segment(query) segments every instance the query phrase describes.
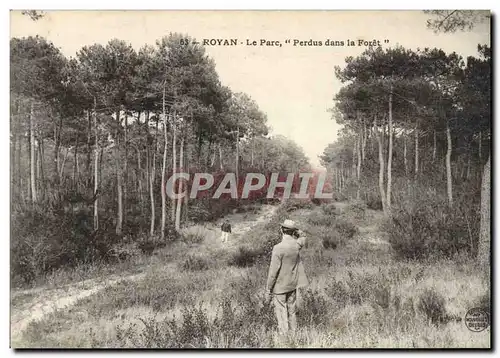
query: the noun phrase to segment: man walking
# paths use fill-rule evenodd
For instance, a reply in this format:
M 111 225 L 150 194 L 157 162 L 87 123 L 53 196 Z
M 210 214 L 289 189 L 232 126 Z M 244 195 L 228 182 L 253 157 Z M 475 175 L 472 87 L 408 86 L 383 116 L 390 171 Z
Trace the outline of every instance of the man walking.
M 222 235 L 222 241 L 223 243 L 228 242 L 229 238 L 229 234 L 231 233 L 231 226 L 228 220 L 226 219 L 223 223 L 221 227 Z
M 281 225 L 282 241 L 273 248 L 267 283 L 268 296 L 269 300 L 274 299 L 274 308 L 277 319 L 279 331 L 284 334 L 290 331 L 294 332 L 297 326 L 296 321 L 296 294 L 297 288 L 308 286 L 308 282 L 300 255 L 300 251 L 305 244 L 305 236 L 300 237 L 298 228 L 294 221 L 286 219 Z

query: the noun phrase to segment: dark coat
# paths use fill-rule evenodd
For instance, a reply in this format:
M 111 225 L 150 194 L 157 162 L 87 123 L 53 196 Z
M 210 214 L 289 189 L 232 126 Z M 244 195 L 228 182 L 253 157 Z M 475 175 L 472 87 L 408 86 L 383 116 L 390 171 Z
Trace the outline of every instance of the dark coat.
M 225 232 L 231 233 L 231 225 L 228 223 L 224 222 L 221 227 L 221 229 L 224 233 Z

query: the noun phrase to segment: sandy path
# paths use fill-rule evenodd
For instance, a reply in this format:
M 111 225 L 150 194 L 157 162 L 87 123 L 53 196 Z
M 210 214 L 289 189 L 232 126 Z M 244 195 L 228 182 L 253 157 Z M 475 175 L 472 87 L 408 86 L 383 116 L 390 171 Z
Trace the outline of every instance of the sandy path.
M 91 279 L 67 285 L 60 288 L 52 289 L 39 288 L 14 292 L 11 292 L 11 300 L 15 297 L 26 296 L 26 301 L 15 308 L 11 303 L 11 346 L 15 348 L 21 337 L 22 333 L 32 321 L 40 320 L 47 315 L 61 309 L 70 307 L 80 300 L 95 294 L 106 287 L 112 286 L 122 281 L 137 281 L 141 279 L 145 276 L 145 271 L 138 274 L 118 276 L 120 275 L 112 275 L 105 278 Z M 233 227 L 233 236 L 240 237 L 250 230 L 253 226 L 269 220 L 277 208 L 277 206 L 263 205 L 258 213 L 254 215 L 236 214 L 231 214 L 227 216 Z M 214 225 L 213 229 L 217 229 Z

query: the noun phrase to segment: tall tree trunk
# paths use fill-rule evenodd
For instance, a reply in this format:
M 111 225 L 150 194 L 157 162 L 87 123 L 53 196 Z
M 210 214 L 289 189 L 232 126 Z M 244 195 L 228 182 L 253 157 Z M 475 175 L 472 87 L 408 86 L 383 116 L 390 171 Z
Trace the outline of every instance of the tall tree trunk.
M 115 160 L 116 174 L 117 196 L 117 213 L 116 234 L 120 236 L 122 234 L 123 218 L 123 194 L 122 175 L 121 171 L 120 148 L 120 143 L 119 132 L 118 128 L 115 132 Z M 116 112 L 116 119 L 119 126 L 121 125 L 120 118 L 120 112 L 118 109 Z
M 123 203 L 125 207 L 127 207 L 128 193 L 128 138 L 128 115 L 126 111 L 124 111 L 124 157 L 123 186 Z
M 99 175 L 100 171 L 99 156 L 100 151 L 99 144 L 99 140 L 98 124 L 96 108 L 97 106 L 96 99 L 94 96 L 94 107 L 93 111 L 94 121 L 94 128 L 95 132 L 94 135 L 95 139 L 94 170 L 94 207 L 93 224 L 94 230 L 99 230 L 99 217 L 98 213 L 99 207 L 98 193 L 99 187 Z
M 73 171 L 72 179 L 74 187 L 76 188 L 78 167 L 78 157 L 79 141 L 78 134 L 77 136 L 75 146 L 75 150 L 73 160 L 74 160 Z
M 357 179 L 357 173 L 356 166 L 358 150 L 358 136 L 356 135 L 355 137 L 354 144 L 352 152 L 351 172 L 351 174 L 352 176 L 356 176 L 356 181 Z
M 63 179 L 65 168 L 66 163 L 68 155 L 71 150 L 71 148 L 67 148 L 65 153 L 59 171 L 59 182 L 63 183 Z
M 365 156 L 365 152 L 367 137 L 367 130 L 365 121 L 363 118 L 362 137 L 362 143 L 361 150 L 362 164 L 364 164 Z
M 362 129 L 360 129 L 358 144 L 356 147 L 357 155 L 356 154 L 357 160 L 357 189 L 356 196 L 357 200 L 360 200 L 361 179 L 361 156 L 362 138 L 363 134 L 362 133 Z
M 161 222 L 161 239 L 164 240 L 165 238 L 166 216 L 167 216 L 166 209 L 166 172 L 168 143 L 167 128 L 167 124 L 166 105 L 165 101 L 166 91 L 166 83 L 164 83 L 163 88 L 162 110 L 163 114 L 164 143 L 163 161 L 162 165 L 161 186 L 162 209 Z
M 86 160 L 86 164 L 85 169 L 88 176 L 86 182 L 88 183 L 85 185 L 90 185 L 92 175 L 90 167 L 91 165 L 91 146 L 92 128 L 92 124 L 90 111 L 86 110 L 87 118 L 87 147 Z
M 254 164 L 254 156 L 255 144 L 255 140 L 252 136 L 251 154 L 251 164 L 252 168 Z
M 404 162 L 405 174 L 408 179 L 408 169 L 407 152 L 407 138 L 406 133 L 403 133 L 403 137 L 404 149 L 403 154 Z
M 44 164 L 44 144 L 43 137 L 40 137 L 40 139 L 38 145 L 38 164 L 37 168 L 38 172 L 37 179 L 38 177 L 39 192 L 39 196 L 43 199 L 45 192 L 44 188 L 45 188 Z
M 340 180 L 341 178 L 340 183 L 341 184 L 340 187 L 342 193 L 342 190 L 345 186 L 344 166 L 344 161 L 345 160 L 341 159 L 341 163 Z
M 471 145 L 470 143 L 467 147 L 467 151 L 466 155 L 467 159 L 466 164 L 466 180 L 469 180 L 470 176 L 471 158 L 470 152 L 471 150 Z
M 182 205 L 182 199 L 177 199 L 176 215 L 175 220 L 175 228 L 178 232 L 180 229 L 180 221 Z M 181 137 L 180 148 L 180 155 L 179 162 L 180 166 L 181 166 L 183 162 L 184 142 L 184 136 Z M 182 193 L 183 189 L 183 182 L 181 179 L 179 182 L 179 193 Z
M 446 127 L 447 143 L 446 163 L 447 181 L 447 189 L 448 203 L 451 208 L 453 205 L 452 184 L 451 162 L 452 146 L 451 137 L 451 133 L 449 125 L 449 123 L 448 122 Z
M 382 139 L 380 138 L 383 134 L 382 133 L 378 134 L 379 131 L 377 127 L 376 116 L 374 119 L 374 131 L 376 131 L 374 134 L 376 138 L 378 144 L 379 164 L 379 188 L 382 205 L 383 210 L 386 215 L 387 213 L 386 196 L 384 186 L 384 164 L 385 160 L 384 157 Z
M 176 116 L 175 112 L 174 112 L 172 120 L 173 135 L 172 160 L 172 173 L 176 173 L 177 169 L 177 150 L 176 152 L 177 140 Z M 175 223 L 176 202 L 174 198 L 172 198 L 171 201 L 171 221 Z M 176 192 L 175 187 L 175 182 L 173 186 L 173 190 L 174 194 Z
M 436 142 L 437 142 L 436 137 L 436 130 L 434 130 L 433 133 L 433 155 L 432 160 L 433 164 L 435 161 L 437 148 L 436 150 L 437 145 Z
M 186 142 L 185 147 L 185 151 L 183 161 L 181 165 L 182 169 L 183 167 L 183 172 L 185 172 L 189 173 L 189 167 L 190 149 L 189 142 Z M 183 199 L 184 201 L 184 208 L 182 212 L 183 212 L 182 219 L 183 222 L 187 222 L 189 214 L 189 195 L 186 194 Z M 191 115 L 191 123 L 193 123 L 193 119 Z M 186 132 L 186 136 L 188 139 L 188 135 Z M 185 189 L 188 189 L 187 185 Z M 188 129 L 189 131 L 189 126 Z
M 239 125 L 237 126 L 236 145 L 236 182 L 239 187 Z
M 418 118 L 415 123 L 414 135 L 415 139 L 415 160 L 414 173 L 415 179 L 417 179 L 419 167 L 419 141 L 418 122 Z
M 36 187 L 35 156 L 35 140 L 34 117 L 34 105 L 33 100 L 30 105 L 29 125 L 30 127 L 30 181 L 31 199 L 32 203 L 36 203 L 38 200 Z
M 210 166 L 208 167 L 213 168 L 214 164 L 215 164 L 216 152 L 217 151 L 213 150 L 210 162 Z M 212 144 L 212 142 L 209 143 Z
M 155 140 L 155 148 L 153 148 L 153 153 L 151 167 L 151 174 L 149 179 L 150 187 L 150 192 L 151 212 L 151 216 L 150 235 L 153 236 L 155 227 L 155 208 L 154 189 L 154 185 L 156 173 L 156 155 L 158 144 L 158 120 L 156 121 Z
M 220 142 L 218 146 L 219 154 L 219 161 L 220 171 L 223 171 L 223 167 L 222 154 L 222 148 Z
M 482 158 L 482 131 L 479 131 L 479 140 L 478 149 L 479 163 L 481 166 Z
M 20 161 L 21 155 L 21 141 L 20 130 L 19 106 L 19 102 L 16 101 L 16 115 L 13 120 L 14 121 L 13 126 L 15 132 L 14 133 L 13 155 L 12 162 L 12 171 L 11 171 L 13 178 L 13 193 L 16 198 L 20 198 L 21 194 L 21 185 L 20 181 L 21 177 L 21 165 Z
M 61 116 L 60 115 L 58 122 L 55 126 L 54 133 L 54 144 L 55 142 L 54 149 L 54 181 L 55 179 L 57 183 L 58 182 L 60 175 L 59 176 L 60 168 L 60 157 L 61 137 L 62 127 L 63 121 Z
M 391 209 L 391 199 L 392 177 L 392 162 L 393 140 L 393 129 L 392 106 L 392 94 L 393 88 L 392 83 L 390 87 L 389 100 L 389 109 L 388 120 L 389 144 L 388 153 L 387 176 L 387 197 L 386 202 L 387 210 L 390 211 Z
M 478 260 L 480 264 L 484 269 L 489 271 L 490 266 L 491 228 L 490 230 L 491 220 L 490 208 L 491 186 L 490 182 L 491 180 L 491 168 L 490 170 L 491 153 L 484 167 L 481 189 L 481 205 L 480 228 L 480 234 L 478 246 Z
M 10 172 L 11 194 L 11 201 L 17 195 L 18 191 L 18 177 L 16 177 L 17 172 L 16 169 L 16 159 L 17 143 L 19 139 L 18 134 L 19 130 L 17 117 L 18 117 L 17 101 L 14 99 L 14 105 L 10 113 L 10 123 L 11 133 L 13 140 L 10 146 Z
M 143 171 L 141 163 L 141 154 L 140 147 L 138 146 L 136 147 L 137 157 L 137 167 L 138 169 L 136 173 L 137 181 L 137 186 L 138 194 L 140 199 L 140 203 L 141 215 L 144 215 L 144 197 L 143 184 L 142 180 L 143 178 L 143 174 L 142 176 Z

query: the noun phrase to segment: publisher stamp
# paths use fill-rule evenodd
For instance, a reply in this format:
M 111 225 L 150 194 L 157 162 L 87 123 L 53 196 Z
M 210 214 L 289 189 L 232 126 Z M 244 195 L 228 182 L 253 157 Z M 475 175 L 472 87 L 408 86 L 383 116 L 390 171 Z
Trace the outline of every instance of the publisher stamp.
M 468 329 L 474 332 L 481 332 L 485 330 L 490 324 L 490 319 L 489 315 L 486 311 L 481 308 L 475 308 L 470 309 L 466 314 L 464 321 Z

